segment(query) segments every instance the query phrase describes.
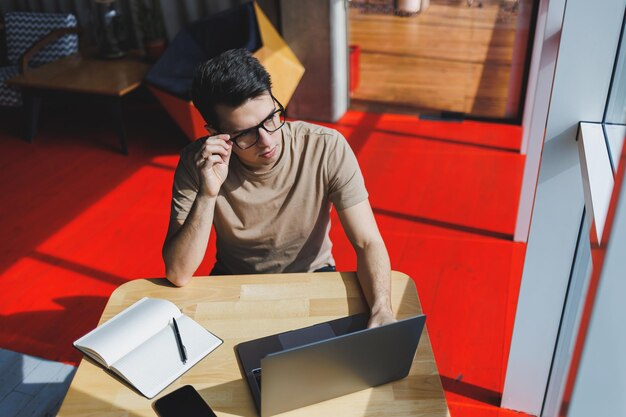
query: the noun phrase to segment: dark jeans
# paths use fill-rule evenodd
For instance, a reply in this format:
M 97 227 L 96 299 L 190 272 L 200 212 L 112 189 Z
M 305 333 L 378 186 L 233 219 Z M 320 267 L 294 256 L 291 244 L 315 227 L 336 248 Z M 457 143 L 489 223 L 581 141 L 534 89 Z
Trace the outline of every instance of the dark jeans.
M 334 265 L 328 265 L 313 271 L 316 272 L 336 272 L 336 266 Z
M 229 275 L 233 275 L 229 273 L 220 268 L 218 264 L 216 263 L 213 268 L 210 274 L 212 276 Z M 316 272 L 336 272 L 336 267 L 333 265 L 328 265 L 313 271 Z

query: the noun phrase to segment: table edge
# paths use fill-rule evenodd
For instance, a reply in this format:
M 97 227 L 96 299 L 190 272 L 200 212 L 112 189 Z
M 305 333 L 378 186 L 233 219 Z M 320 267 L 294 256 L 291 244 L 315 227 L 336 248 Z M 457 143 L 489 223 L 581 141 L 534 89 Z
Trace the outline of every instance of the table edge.
M 159 280 L 164 282 L 173 288 L 184 288 L 182 287 L 178 287 L 171 283 L 164 277 L 157 278 L 143 278 L 130 280 L 120 285 L 110 294 L 109 299 L 128 286 L 135 285 L 139 281 L 144 281 L 151 282 L 149 281 Z M 391 270 L 391 278 L 398 277 L 405 280 L 410 287 L 417 292 L 415 283 L 411 277 L 402 271 Z M 304 272 L 302 273 L 290 273 L 268 274 L 258 274 L 236 275 L 231 275 L 234 277 L 241 277 L 243 276 L 253 278 L 270 275 L 309 275 L 311 272 Z M 356 271 L 337 271 L 335 272 L 327 272 L 330 274 L 337 274 L 348 273 L 356 275 Z M 192 281 L 195 278 L 211 278 L 211 275 L 200 275 L 192 277 Z

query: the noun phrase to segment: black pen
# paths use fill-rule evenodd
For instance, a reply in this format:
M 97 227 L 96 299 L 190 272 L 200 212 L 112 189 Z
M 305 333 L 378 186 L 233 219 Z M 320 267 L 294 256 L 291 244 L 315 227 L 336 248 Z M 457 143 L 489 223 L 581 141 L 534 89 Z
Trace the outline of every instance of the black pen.
M 187 360 L 187 354 L 186 349 L 182 341 L 178 326 L 176 321 L 174 317 L 173 320 L 175 335 L 177 343 L 181 356 L 183 364 L 185 364 Z

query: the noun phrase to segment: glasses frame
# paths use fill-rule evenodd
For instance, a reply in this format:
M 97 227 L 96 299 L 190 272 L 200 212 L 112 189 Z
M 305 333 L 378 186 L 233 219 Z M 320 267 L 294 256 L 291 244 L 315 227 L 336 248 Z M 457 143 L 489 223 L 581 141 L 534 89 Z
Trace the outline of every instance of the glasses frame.
M 253 147 L 258 143 L 260 136 L 259 129 L 262 129 L 271 134 L 277 131 L 283 127 L 286 121 L 283 119 L 280 125 L 275 129 L 271 130 L 265 127 L 264 123 L 276 116 L 278 114 L 284 117 L 285 110 L 284 106 L 270 93 L 271 97 L 276 104 L 278 104 L 279 108 L 275 110 L 272 114 L 267 117 L 261 122 L 255 126 L 244 130 L 235 135 L 231 135 L 230 140 L 235 143 L 236 146 L 242 150 L 249 149 Z M 237 140 L 241 137 L 251 132 L 252 131 L 256 131 L 256 136 L 255 140 L 251 145 L 244 147 L 239 144 Z M 209 125 L 206 125 L 205 128 L 209 129 Z M 224 132 L 220 132 L 223 134 Z

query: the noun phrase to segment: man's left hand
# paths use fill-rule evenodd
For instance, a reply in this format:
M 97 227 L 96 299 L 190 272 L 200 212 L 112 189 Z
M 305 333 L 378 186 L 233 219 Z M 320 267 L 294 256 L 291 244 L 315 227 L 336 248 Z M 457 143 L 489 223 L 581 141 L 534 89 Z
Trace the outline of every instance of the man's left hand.
M 397 321 L 393 315 L 392 311 L 389 309 L 382 310 L 377 310 L 376 312 L 372 311 L 368 324 L 368 328 L 372 328 L 396 322 Z

